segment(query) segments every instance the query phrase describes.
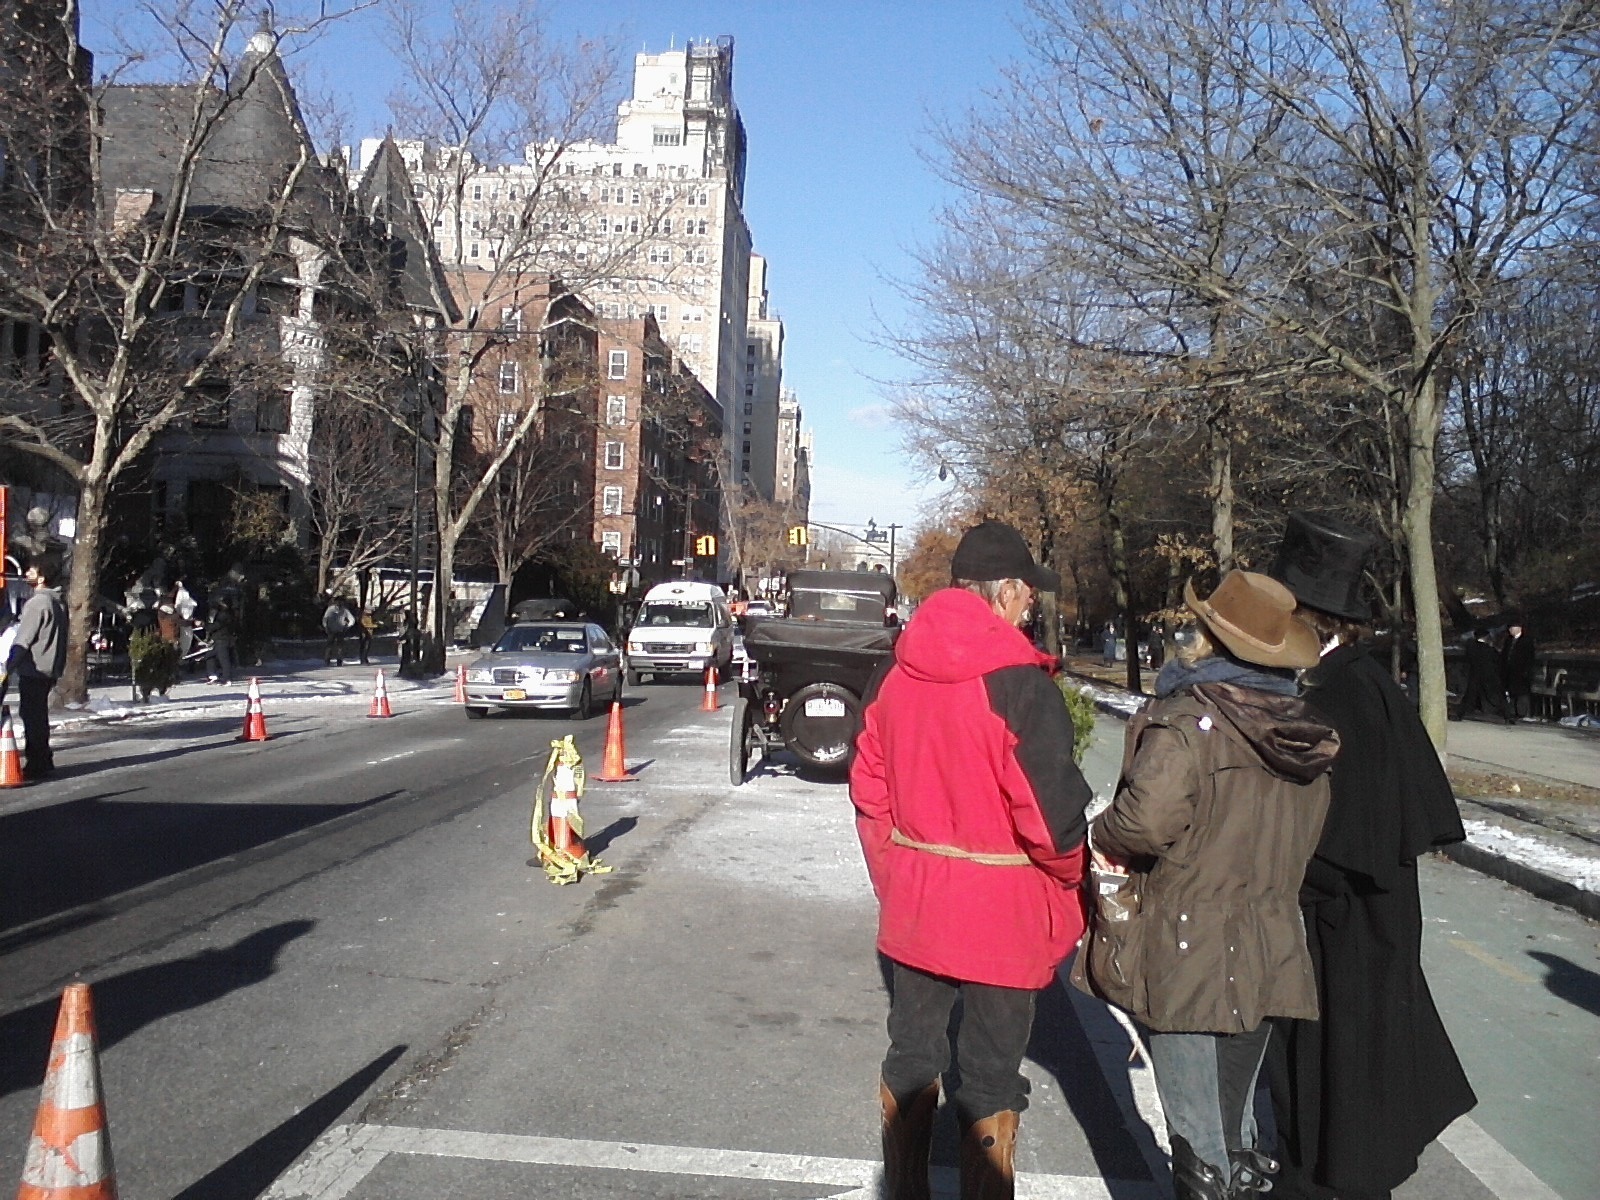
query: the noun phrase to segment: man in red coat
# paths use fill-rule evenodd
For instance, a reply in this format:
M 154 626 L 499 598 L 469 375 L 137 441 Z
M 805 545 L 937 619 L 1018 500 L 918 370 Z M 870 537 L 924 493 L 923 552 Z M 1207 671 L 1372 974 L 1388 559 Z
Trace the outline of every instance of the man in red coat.
M 1084 811 L 1093 793 L 1073 761 L 1074 730 L 1062 696 L 1048 673 L 1055 661 L 1038 653 L 1021 633 L 1036 590 L 1057 590 L 1060 577 L 1036 564 L 1020 534 L 1000 522 L 986 522 L 965 533 L 952 560 L 953 585 L 925 600 L 897 643 L 893 661 L 868 690 L 849 780 L 858 830 L 881 912 L 877 946 L 892 964 L 889 1046 L 880 1086 L 887 1195 L 894 1200 L 927 1200 L 927 1159 L 941 1076 L 950 1065 L 949 1017 L 959 995 L 964 1013 L 955 1046 L 961 1082 L 950 1094 L 961 1128 L 962 1200 L 1011 1197 L 1016 1129 L 1028 1088 L 1019 1066 L 1030 1035 L 1035 999 L 1083 933 Z

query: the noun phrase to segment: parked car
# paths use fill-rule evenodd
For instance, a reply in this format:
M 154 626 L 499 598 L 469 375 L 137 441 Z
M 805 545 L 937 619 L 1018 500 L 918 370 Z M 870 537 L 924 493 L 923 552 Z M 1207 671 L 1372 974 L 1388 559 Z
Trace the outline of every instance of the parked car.
M 574 621 L 519 622 L 507 629 L 489 651 L 468 665 L 465 678 L 466 716 L 473 719 L 485 717 L 491 708 L 516 709 L 565 709 L 581 720 L 593 714 L 597 701 L 608 705 L 621 699 L 624 673 L 621 651 L 597 624 Z

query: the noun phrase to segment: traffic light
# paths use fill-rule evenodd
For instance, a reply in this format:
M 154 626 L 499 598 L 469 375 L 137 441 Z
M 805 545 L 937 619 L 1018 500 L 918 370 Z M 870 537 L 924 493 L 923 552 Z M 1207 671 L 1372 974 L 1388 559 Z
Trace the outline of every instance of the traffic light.
M 710 534 L 704 534 L 697 537 L 695 541 L 695 551 L 698 556 L 714 556 L 717 552 L 717 540 L 715 536 Z
M 809 541 L 808 528 L 802 524 L 788 528 L 788 541 L 790 545 L 803 546 L 808 545 Z

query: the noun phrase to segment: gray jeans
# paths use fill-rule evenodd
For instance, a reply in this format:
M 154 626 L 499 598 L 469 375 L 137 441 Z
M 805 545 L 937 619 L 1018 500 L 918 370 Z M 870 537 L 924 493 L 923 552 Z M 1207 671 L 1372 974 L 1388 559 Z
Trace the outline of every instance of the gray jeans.
M 1216 1168 L 1226 1180 L 1231 1174 L 1229 1152 L 1256 1146 L 1257 1136 L 1253 1102 L 1256 1081 L 1272 1029 L 1265 1021 L 1257 1029 L 1238 1034 L 1144 1032 L 1170 1136 L 1182 1136 L 1199 1158 Z

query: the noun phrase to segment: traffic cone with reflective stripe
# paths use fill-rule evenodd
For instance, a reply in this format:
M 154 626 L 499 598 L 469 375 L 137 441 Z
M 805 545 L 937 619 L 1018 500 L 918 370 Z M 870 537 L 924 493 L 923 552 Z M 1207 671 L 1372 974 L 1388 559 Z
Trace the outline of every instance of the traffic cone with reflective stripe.
M 89 986 L 80 983 L 68 986 L 63 995 L 41 1097 L 26 1156 L 17 1200 L 117 1200 L 117 1190 L 101 1086 L 96 1037 Z
M 23 786 L 24 778 L 10 711 L 7 707 L 0 710 L 0 788 L 13 788 Z
M 247 694 L 247 705 L 243 729 L 240 740 L 247 742 L 265 741 L 268 737 L 257 677 L 252 677 Z
M 593 778 L 602 782 L 631 782 L 635 778 L 628 773 L 625 763 L 625 741 L 621 703 L 613 700 L 609 716 L 602 771 Z
M 455 683 L 454 703 L 465 705 L 467 701 L 466 686 L 466 669 L 464 664 L 458 664 Z
M 577 805 L 584 785 L 582 758 L 569 735 L 551 743 L 551 754 L 536 793 L 532 829 L 532 837 L 548 878 L 559 885 L 577 882 L 583 875 L 608 873 L 613 869 L 590 855 L 582 840 L 583 824 Z
M 720 710 L 717 690 L 718 686 L 718 678 L 716 668 L 714 664 L 707 668 L 705 676 L 705 684 L 702 711 L 707 712 L 716 712 Z
M 383 670 L 379 667 L 376 677 L 375 689 L 368 713 L 368 718 L 390 718 L 393 714 L 386 688 L 386 683 Z

